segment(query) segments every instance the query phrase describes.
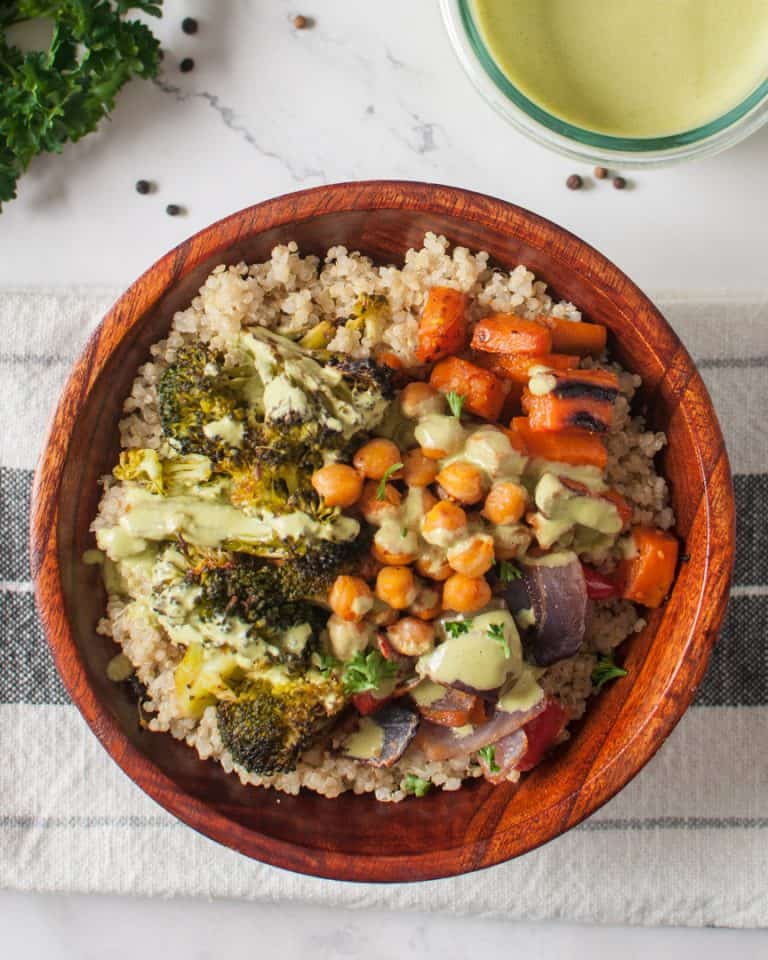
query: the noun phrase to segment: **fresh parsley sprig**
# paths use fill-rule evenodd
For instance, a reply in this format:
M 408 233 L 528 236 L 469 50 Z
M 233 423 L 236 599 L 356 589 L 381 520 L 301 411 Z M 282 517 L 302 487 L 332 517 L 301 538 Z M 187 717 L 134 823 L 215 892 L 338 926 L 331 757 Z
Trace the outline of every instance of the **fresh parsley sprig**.
M 392 678 L 397 672 L 397 665 L 385 659 L 379 651 L 372 650 L 367 652 L 361 651 L 345 664 L 342 676 L 342 680 L 345 691 L 350 694 L 355 694 L 378 689 L 384 680 Z
M 454 639 L 469 632 L 473 623 L 472 619 L 461 620 L 447 621 L 443 623 L 443 629 L 447 635 Z
M 466 400 L 467 399 L 456 391 L 449 391 L 446 395 L 446 399 L 451 412 L 455 418 L 460 419 Z
M 611 680 L 627 676 L 627 670 L 617 665 L 614 661 L 612 655 L 603 655 L 598 660 L 592 672 L 591 677 L 592 683 L 596 691 L 601 690 L 604 685 Z
M 424 797 L 430 790 L 432 786 L 431 781 L 423 779 L 414 774 L 408 773 L 404 779 L 402 786 L 405 793 L 411 795 L 418 797 Z
M 389 480 L 398 470 L 402 469 L 404 465 L 402 462 L 398 462 L 388 468 L 383 475 L 378 485 L 376 496 L 376 500 L 383 501 L 386 497 L 386 487 Z
M 523 574 L 519 567 L 510 561 L 504 560 L 499 563 L 499 577 L 502 582 L 508 583 L 522 578 Z
M 499 623 L 493 623 L 488 626 L 487 630 L 487 634 L 489 638 L 497 642 L 501 647 L 505 657 L 509 658 L 511 653 L 509 644 L 503 624 Z
M 495 745 L 491 744 L 484 747 L 478 750 L 478 754 L 485 762 L 490 772 L 493 773 L 499 772 L 501 769 L 497 763 L 495 757 Z
M 76 141 L 95 129 L 101 120 L 113 110 L 118 92 L 133 77 L 151 78 L 157 75 L 161 57 L 159 42 L 146 25 L 136 20 L 123 19 L 130 9 L 160 17 L 163 0 L 8 0 L 0 3 L 0 203 L 15 198 L 17 181 L 36 155 L 47 152 L 60 153 L 65 143 Z M 8 30 L 17 24 L 34 19 L 52 20 L 55 28 L 48 50 L 24 52 L 8 39 Z

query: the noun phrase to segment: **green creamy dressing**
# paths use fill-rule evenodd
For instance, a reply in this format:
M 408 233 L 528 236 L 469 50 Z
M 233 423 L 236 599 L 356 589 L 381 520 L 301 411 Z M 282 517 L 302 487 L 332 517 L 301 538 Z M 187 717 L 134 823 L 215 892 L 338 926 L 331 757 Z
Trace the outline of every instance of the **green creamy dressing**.
M 418 672 L 439 684 L 450 685 L 458 681 L 477 690 L 494 690 L 499 688 L 512 676 L 518 676 L 522 668 L 522 651 L 518 632 L 512 615 L 506 610 L 493 610 L 468 619 L 469 629 L 464 633 L 457 636 L 449 636 L 430 653 L 421 658 L 417 665 Z M 502 642 L 494 637 L 501 630 L 509 653 Z
M 127 491 L 127 508 L 116 527 L 98 529 L 96 536 L 98 546 L 114 561 L 144 552 L 149 541 L 173 540 L 180 533 L 191 544 L 203 547 L 216 547 L 229 540 L 260 545 L 274 540 L 313 538 L 346 541 L 353 539 L 359 531 L 359 523 L 352 518 L 341 516 L 326 522 L 315 521 L 302 511 L 275 516 L 264 510 L 254 517 L 229 504 L 203 500 L 193 496 L 161 497 L 138 487 Z
M 481 37 L 500 70 L 523 95 L 551 114 L 575 126 L 616 137 L 648 138 L 672 135 L 707 124 L 735 107 L 768 77 L 768 4 L 763 0 L 469 0 Z
M 362 717 L 358 729 L 345 740 L 343 753 L 351 758 L 363 760 L 376 758 L 380 756 L 384 745 L 384 732 L 381 726 L 369 717 Z
M 535 501 L 540 513 L 537 518 L 536 533 L 539 545 L 546 549 L 553 545 L 561 536 L 578 526 L 584 527 L 596 534 L 614 536 L 621 532 L 622 521 L 617 508 L 610 500 L 595 496 L 577 494 L 565 487 L 554 474 L 545 473 L 536 486 Z
M 525 664 L 519 677 L 515 683 L 499 697 L 497 704 L 497 710 L 511 713 L 528 710 L 540 702 L 545 693 L 538 682 L 538 678 L 544 671 L 538 668 Z

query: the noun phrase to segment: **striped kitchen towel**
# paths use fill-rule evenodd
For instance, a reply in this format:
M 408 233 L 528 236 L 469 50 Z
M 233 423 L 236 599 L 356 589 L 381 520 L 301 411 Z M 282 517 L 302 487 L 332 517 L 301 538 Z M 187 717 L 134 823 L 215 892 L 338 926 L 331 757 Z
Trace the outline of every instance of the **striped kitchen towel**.
M 0 292 L 2 430 L 0 461 L 0 886 L 29 890 L 232 896 L 274 902 L 287 899 L 331 906 L 380 906 L 533 919 L 554 918 L 609 923 L 768 926 L 768 569 L 768 304 L 731 297 L 659 297 L 663 309 L 698 361 L 718 409 L 735 473 L 738 520 L 738 550 L 733 595 L 723 635 L 696 701 L 658 755 L 623 792 L 580 827 L 525 857 L 471 876 L 416 885 L 368 885 L 335 883 L 298 876 L 247 860 L 182 826 L 139 791 L 108 758 L 68 700 L 53 668 L 35 612 L 31 589 L 27 537 L 30 484 L 47 417 L 73 358 L 115 294 L 107 290 Z

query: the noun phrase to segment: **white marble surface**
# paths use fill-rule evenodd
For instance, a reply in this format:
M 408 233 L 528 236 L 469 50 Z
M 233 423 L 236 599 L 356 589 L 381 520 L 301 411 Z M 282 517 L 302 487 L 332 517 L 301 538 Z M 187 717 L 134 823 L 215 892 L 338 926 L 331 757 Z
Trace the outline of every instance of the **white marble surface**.
M 167 15 L 159 29 L 167 50 L 163 80 L 155 84 L 137 84 L 125 92 L 110 124 L 58 157 L 37 160 L 0 218 L 0 286 L 129 283 L 161 253 L 217 217 L 275 194 L 337 180 L 392 177 L 457 184 L 510 199 L 562 223 L 604 251 L 647 289 L 768 291 L 765 270 L 768 129 L 725 156 L 683 167 L 631 175 L 632 189 L 618 194 L 607 183 L 573 194 L 562 184 L 575 165 L 520 139 L 477 97 L 452 55 L 434 0 L 313 0 L 298 10 L 293 0 L 166 0 Z M 525 951 L 531 958 L 689 956 L 708 960 L 728 950 L 742 959 L 768 955 L 768 933 L 704 930 L 652 930 L 504 924 L 413 915 L 318 911 L 300 907 L 25 895 L 0 892 L 0 954 L 23 958 L 135 958 L 138 938 L 150 932 L 169 960 L 220 956 L 222 946 L 285 957 L 389 956 L 458 958 L 484 948 Z M 145 198 L 134 193 L 133 182 L 141 176 L 157 182 L 159 191 Z M 188 38 L 178 28 L 182 15 L 199 16 L 200 34 Z M 313 29 L 297 33 L 290 24 L 297 11 L 317 18 Z M 177 66 L 181 56 L 195 56 L 198 69 L 183 76 Z M 172 220 L 162 212 L 170 201 L 186 206 L 186 215 Z

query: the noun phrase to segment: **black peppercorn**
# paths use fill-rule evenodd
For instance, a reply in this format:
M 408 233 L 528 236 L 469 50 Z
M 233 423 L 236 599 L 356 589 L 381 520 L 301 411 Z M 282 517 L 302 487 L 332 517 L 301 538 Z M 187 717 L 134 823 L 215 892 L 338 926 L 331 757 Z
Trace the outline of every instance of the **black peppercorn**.
M 165 209 L 167 214 L 170 216 L 178 216 L 183 212 L 182 207 L 176 204 L 168 204 Z
M 198 21 L 192 17 L 186 17 L 182 20 L 181 27 L 182 31 L 186 34 L 192 35 L 197 33 L 198 29 Z
M 152 189 L 152 185 L 149 180 L 141 179 L 135 182 L 135 188 L 136 192 L 142 195 L 145 195 L 150 193 Z
M 294 27 L 299 30 L 305 29 L 310 26 L 310 20 L 306 16 L 300 15 L 294 16 L 293 23 Z
M 618 190 L 622 190 L 626 188 L 627 182 L 625 178 L 620 176 L 617 176 L 612 180 L 614 188 Z
M 189 72 L 193 70 L 195 66 L 195 62 L 192 58 L 189 57 L 182 59 L 179 65 L 181 72 L 185 73 Z
M 575 190 L 581 189 L 583 185 L 583 180 L 581 176 L 577 174 L 573 174 L 568 177 L 566 181 L 566 185 L 568 189 Z
M 609 174 L 608 169 L 602 166 L 598 166 L 594 168 L 594 175 L 597 179 L 602 180 L 607 178 Z

